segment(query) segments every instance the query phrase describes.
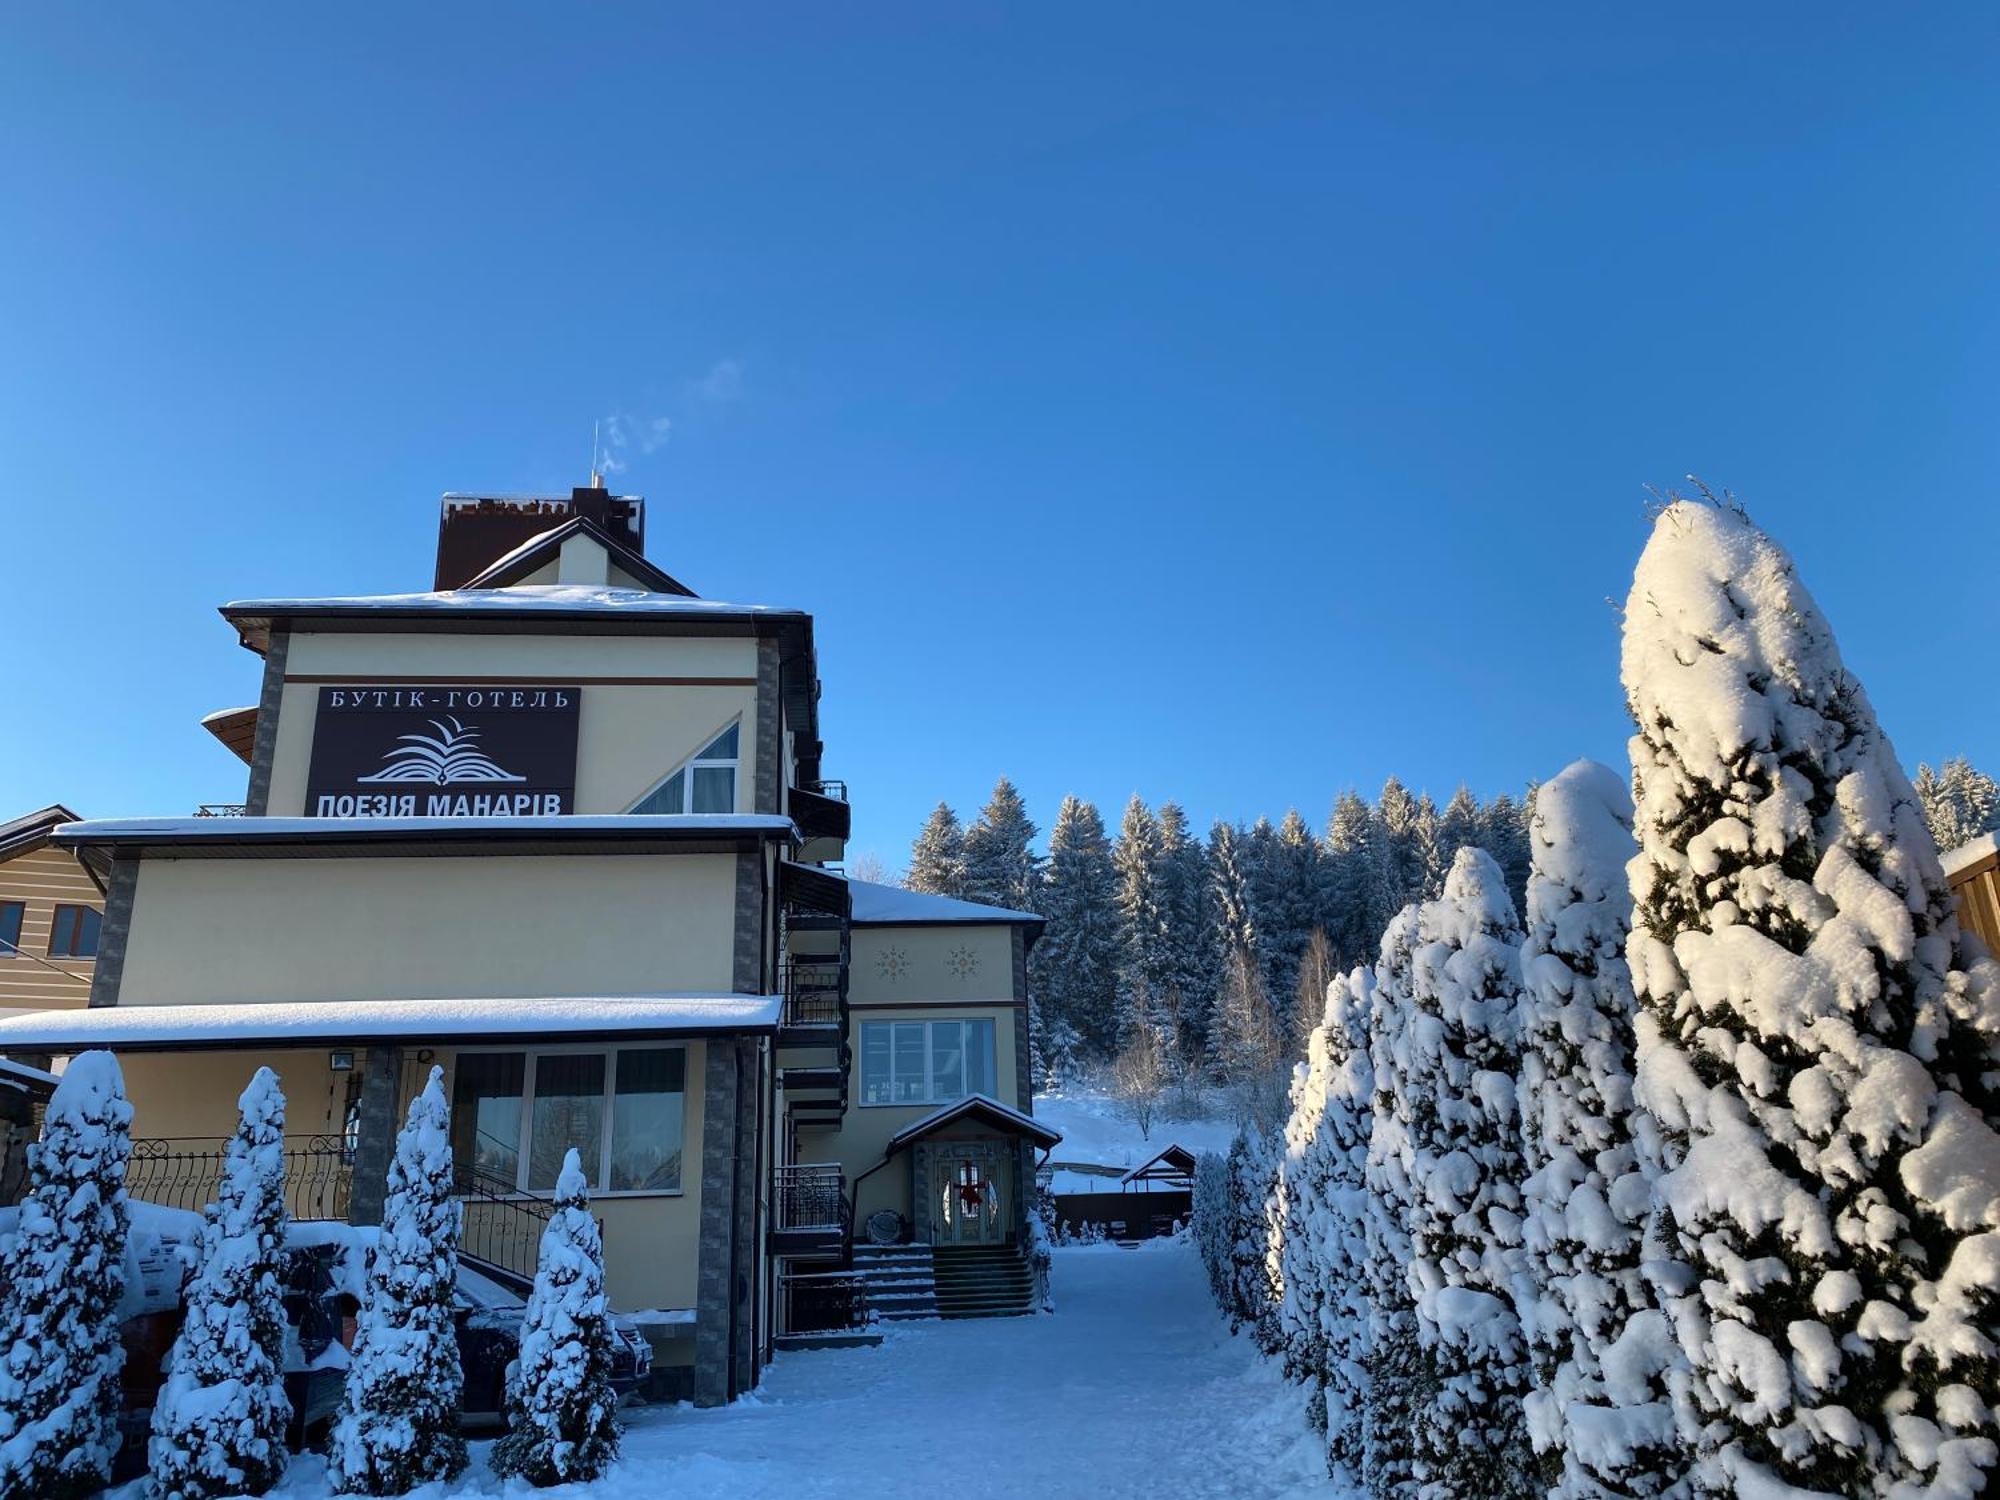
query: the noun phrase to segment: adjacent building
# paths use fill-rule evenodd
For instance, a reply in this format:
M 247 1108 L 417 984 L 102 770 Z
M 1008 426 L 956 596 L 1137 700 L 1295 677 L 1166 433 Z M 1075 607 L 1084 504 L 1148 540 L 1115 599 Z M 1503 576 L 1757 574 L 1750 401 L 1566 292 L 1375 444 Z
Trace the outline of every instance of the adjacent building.
M 845 788 L 825 775 L 814 621 L 799 610 L 705 600 L 645 556 L 645 503 L 591 486 L 561 498 L 445 497 L 432 589 L 379 596 L 242 600 L 220 612 L 263 669 L 259 702 L 202 720 L 247 762 L 244 802 L 198 816 L 79 822 L 55 808 L 35 850 L 101 896 L 89 920 L 96 958 L 68 994 L 39 987 L 0 1023 L 0 1048 L 23 1058 L 105 1046 L 120 1054 L 135 1109 L 134 1195 L 147 1196 L 149 1162 L 182 1158 L 229 1133 L 235 1095 L 256 1065 L 275 1067 L 288 1092 L 292 1209 L 297 1218 L 380 1219 L 388 1154 L 403 1110 L 436 1068 L 450 1096 L 467 1254 L 490 1271 L 527 1272 L 563 1153 L 578 1148 L 591 1177 L 613 1303 L 645 1326 L 670 1390 L 717 1404 L 748 1388 L 780 1338 L 845 1320 L 866 1292 L 850 1273 L 857 1239 L 912 1254 L 1019 1255 L 1038 1150 L 1056 1139 L 1032 1119 L 1027 959 L 1042 924 L 1033 916 L 847 880 L 838 868 L 850 824 Z M 24 947 L 51 920 L 23 915 Z

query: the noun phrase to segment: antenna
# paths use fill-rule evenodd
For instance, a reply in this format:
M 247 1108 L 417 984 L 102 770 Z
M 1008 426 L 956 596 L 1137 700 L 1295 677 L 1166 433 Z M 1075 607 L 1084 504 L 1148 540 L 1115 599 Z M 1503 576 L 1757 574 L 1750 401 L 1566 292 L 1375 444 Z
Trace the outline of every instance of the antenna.
M 598 487 L 597 476 L 600 447 L 600 437 L 601 419 L 593 421 L 593 427 L 592 450 L 588 467 L 588 471 L 592 477 L 592 488 Z

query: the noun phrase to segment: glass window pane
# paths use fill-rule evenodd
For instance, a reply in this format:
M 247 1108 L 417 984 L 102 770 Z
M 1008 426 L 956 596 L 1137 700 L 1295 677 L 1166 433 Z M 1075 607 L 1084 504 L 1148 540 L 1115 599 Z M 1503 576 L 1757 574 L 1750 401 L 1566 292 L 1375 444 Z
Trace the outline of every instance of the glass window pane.
M 619 1051 L 613 1109 L 610 1188 L 614 1190 L 676 1190 L 681 1183 L 685 1054 L 680 1048 Z
M 522 1053 L 467 1053 L 459 1055 L 454 1070 L 451 1118 L 452 1147 L 455 1170 L 460 1174 L 470 1173 L 483 1184 L 508 1192 L 517 1185 L 525 1057 Z
M 686 773 L 678 770 L 674 775 L 638 803 L 632 811 L 636 814 L 678 814 L 684 811 L 683 801 Z
M 966 1023 L 966 1093 L 979 1093 L 997 1098 L 997 1078 L 995 1062 L 995 1026 L 992 1020 L 979 1020 Z
M 893 1102 L 923 1102 L 926 1097 L 925 1057 L 926 1045 L 926 1027 L 924 1023 L 894 1023 Z
M 864 1101 L 871 1104 L 892 1103 L 891 1072 L 891 1024 L 882 1022 L 867 1022 L 862 1025 L 862 1089 Z
M 733 724 L 702 750 L 696 759 L 705 761 L 710 760 L 734 760 L 738 758 L 739 726 Z
M 966 1091 L 965 1074 L 964 1025 L 958 1022 L 938 1022 L 931 1026 L 931 1070 L 933 1089 L 931 1097 L 936 1102 L 949 1102 L 964 1097 Z
M 584 1174 L 592 1186 L 599 1186 L 604 1107 L 605 1058 L 603 1054 L 552 1054 L 537 1057 L 529 1146 L 528 1188 L 543 1192 L 553 1190 L 568 1148 L 578 1149 Z
M 692 772 L 692 785 L 693 797 L 691 811 L 695 813 L 726 813 L 734 811 L 734 796 L 736 772 L 734 767 L 713 767 L 696 765 Z
M 12 957 L 19 942 L 25 903 L 17 902 L 0 903 L 0 957 Z

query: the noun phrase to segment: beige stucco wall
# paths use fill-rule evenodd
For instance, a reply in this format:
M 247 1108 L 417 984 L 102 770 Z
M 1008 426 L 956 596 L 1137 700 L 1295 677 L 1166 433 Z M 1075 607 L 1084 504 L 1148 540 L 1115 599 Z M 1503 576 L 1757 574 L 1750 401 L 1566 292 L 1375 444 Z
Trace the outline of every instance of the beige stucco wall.
M 121 1004 L 625 994 L 686 991 L 727 992 L 732 988 L 735 855 L 486 855 L 475 857 L 259 859 L 145 859 L 140 870 L 119 998 Z
M 287 1099 L 287 1136 L 337 1134 L 344 1114 L 348 1073 L 332 1071 L 326 1050 L 247 1049 L 221 1052 L 125 1053 L 120 1059 L 134 1112 L 132 1133 L 139 1138 L 218 1138 L 234 1132 L 237 1098 L 259 1065 L 278 1071 Z M 681 1194 L 598 1195 L 591 1210 L 603 1222 L 608 1294 L 617 1310 L 688 1309 L 695 1305 L 699 1232 L 704 1043 L 688 1041 Z M 445 1068 L 448 1098 L 457 1053 L 437 1048 L 434 1061 Z
M 585 814 L 622 813 L 733 720 L 743 722 L 736 806 L 751 807 L 757 659 L 756 640 L 593 636 L 300 634 L 290 638 L 267 811 L 274 816 L 303 816 L 314 723 L 322 683 L 293 681 L 295 677 L 343 676 L 365 684 L 393 684 L 406 679 L 503 677 L 544 684 L 582 683 L 575 811 Z M 725 685 L 610 685 L 591 678 L 727 678 Z
M 1003 926 L 975 927 L 922 927 L 854 928 L 851 935 L 850 1004 L 950 1004 L 1013 999 L 1011 929 Z

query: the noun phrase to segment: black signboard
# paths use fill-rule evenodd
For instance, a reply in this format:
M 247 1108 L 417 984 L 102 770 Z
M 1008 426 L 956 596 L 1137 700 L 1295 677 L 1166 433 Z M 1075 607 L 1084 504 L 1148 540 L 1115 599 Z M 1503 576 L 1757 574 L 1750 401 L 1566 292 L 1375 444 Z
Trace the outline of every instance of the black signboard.
M 479 817 L 565 814 L 573 812 L 580 695 L 579 686 L 357 685 L 320 688 L 305 808 L 307 815 L 322 817 Z

